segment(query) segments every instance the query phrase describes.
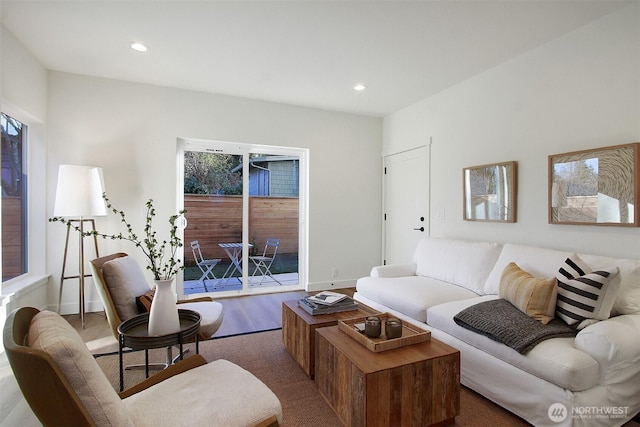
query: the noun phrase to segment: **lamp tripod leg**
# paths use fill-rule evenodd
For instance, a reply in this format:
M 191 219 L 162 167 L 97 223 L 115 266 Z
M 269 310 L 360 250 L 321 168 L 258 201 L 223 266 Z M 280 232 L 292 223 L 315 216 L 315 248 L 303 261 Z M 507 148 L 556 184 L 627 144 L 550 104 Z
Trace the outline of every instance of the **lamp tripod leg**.
M 84 220 L 80 217 L 79 250 L 79 308 L 81 324 L 82 329 L 84 329 L 85 301 L 85 283 L 84 278 L 85 280 L 84 238 L 83 234 L 84 232 Z
M 61 308 L 61 304 L 63 289 L 63 284 L 65 279 L 65 275 L 67 255 L 68 249 L 70 230 L 70 222 L 67 226 L 66 238 L 63 257 L 63 262 L 61 276 L 60 280 L 59 295 L 58 302 L 57 313 L 60 314 Z
M 63 262 L 60 283 L 58 303 L 57 311 L 59 315 L 61 311 L 61 303 L 63 291 L 63 284 L 66 279 L 79 279 L 79 314 L 82 327 L 84 329 L 85 305 L 85 279 L 87 277 L 85 266 L 84 241 L 83 235 L 84 231 L 84 222 L 87 221 L 91 223 L 92 229 L 95 233 L 95 221 L 92 219 L 80 219 L 68 220 L 66 237 L 63 258 Z M 65 276 L 66 270 L 71 222 L 78 222 L 79 237 L 78 276 Z M 97 236 L 93 234 L 96 257 L 99 257 L 99 253 L 97 240 Z

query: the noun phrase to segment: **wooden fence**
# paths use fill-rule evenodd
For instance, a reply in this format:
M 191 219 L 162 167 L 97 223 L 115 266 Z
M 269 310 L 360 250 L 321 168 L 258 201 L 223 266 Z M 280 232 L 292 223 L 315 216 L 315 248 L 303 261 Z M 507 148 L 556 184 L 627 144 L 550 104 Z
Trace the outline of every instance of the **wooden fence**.
M 234 242 L 242 242 L 242 196 L 185 195 L 185 207 L 188 226 L 184 234 L 185 248 L 185 259 L 188 265 L 194 263 L 189 243 L 194 240 L 199 240 L 205 258 L 218 258 L 229 260 L 226 254 L 217 243 Z M 249 230 L 250 242 L 257 246 L 258 251 L 262 251 L 267 238 L 280 238 L 279 254 L 298 254 L 298 198 L 282 197 L 249 197 Z M 22 245 L 20 232 L 22 219 L 20 198 L 4 196 L 2 214 L 2 239 L 3 245 L 2 256 L 3 278 L 7 279 L 21 274 L 21 257 Z
M 22 202 L 20 197 L 6 196 L 2 198 L 2 279 L 5 280 L 15 277 L 23 273 L 21 261 L 22 247 Z
M 206 258 L 215 258 L 228 259 L 226 253 L 217 244 L 242 241 L 242 196 L 185 195 L 184 201 L 188 223 L 184 233 L 185 249 L 185 259 L 188 265 L 193 263 L 193 258 L 188 244 L 194 240 L 198 240 L 201 246 L 203 254 Z M 298 254 L 298 229 L 299 225 L 298 212 L 299 199 L 288 197 L 253 197 L 249 197 L 249 241 L 257 246 L 257 250 L 261 253 L 267 238 L 276 238 L 281 240 L 278 253 L 287 254 Z

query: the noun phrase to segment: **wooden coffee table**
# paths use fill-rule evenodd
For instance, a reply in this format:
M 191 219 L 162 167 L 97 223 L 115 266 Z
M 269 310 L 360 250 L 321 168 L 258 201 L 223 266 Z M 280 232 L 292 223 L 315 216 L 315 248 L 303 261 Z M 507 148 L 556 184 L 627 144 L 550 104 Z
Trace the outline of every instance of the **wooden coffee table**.
M 316 329 L 315 381 L 320 391 L 346 426 L 409 426 L 416 427 L 452 424 L 460 410 L 460 354 L 458 350 L 432 338 L 428 341 L 378 353 L 372 352 L 342 331 L 336 326 Z
M 337 325 L 339 320 L 371 315 L 379 312 L 367 306 L 360 304 L 358 310 L 336 313 L 318 315 L 314 316 L 298 306 L 298 300 L 290 300 L 282 302 L 282 334 L 285 347 L 310 378 L 314 379 L 315 339 L 315 332 L 317 328 Z

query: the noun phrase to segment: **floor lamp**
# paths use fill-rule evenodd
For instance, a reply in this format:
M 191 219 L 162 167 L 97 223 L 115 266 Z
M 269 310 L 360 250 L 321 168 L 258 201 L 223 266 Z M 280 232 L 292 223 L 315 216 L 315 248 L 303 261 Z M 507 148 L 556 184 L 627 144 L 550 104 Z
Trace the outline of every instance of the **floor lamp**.
M 58 314 L 60 312 L 64 280 L 79 278 L 79 311 L 82 327 L 84 327 L 85 301 L 85 278 L 91 275 L 85 273 L 84 241 L 85 223 L 89 223 L 95 232 L 95 219 L 86 217 L 104 216 L 107 214 L 103 194 L 104 190 L 102 172 L 101 168 L 92 166 L 60 165 L 58 175 L 54 213 L 54 217 L 63 217 L 67 219 L 67 229 L 59 291 L 58 308 Z M 78 275 L 66 276 L 66 267 L 71 227 L 75 223 L 79 228 Z M 99 257 L 97 237 L 94 233 L 93 237 L 96 257 Z

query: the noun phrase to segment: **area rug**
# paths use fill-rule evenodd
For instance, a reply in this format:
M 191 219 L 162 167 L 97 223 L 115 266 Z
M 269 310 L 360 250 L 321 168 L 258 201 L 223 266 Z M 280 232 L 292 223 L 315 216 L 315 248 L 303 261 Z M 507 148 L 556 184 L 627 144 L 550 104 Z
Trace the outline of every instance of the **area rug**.
M 200 352 L 207 361 L 226 359 L 250 371 L 263 382 L 278 396 L 283 408 L 283 427 L 337 427 L 343 425 L 319 392 L 314 382 L 307 377 L 284 347 L 280 330 L 271 331 L 207 341 L 200 344 Z M 524 421 L 467 388 L 461 387 L 461 412 L 453 426 L 528 426 Z M 118 355 L 97 357 L 98 363 L 109 379 L 114 389 L 119 390 Z M 144 371 L 125 371 L 125 388 L 144 380 Z M 144 362 L 144 352 L 124 354 L 125 365 Z M 150 361 L 164 361 L 165 354 L 164 350 L 150 351 Z M 213 388 L 216 380 L 211 379 Z M 188 346 L 192 352 L 194 347 Z
M 268 386 L 278 397 L 283 408 L 283 426 L 300 427 L 325 427 L 342 426 L 341 422 L 320 394 L 314 382 L 309 379 L 285 349 L 281 337 L 281 330 L 242 335 L 208 341 L 200 343 L 200 354 L 208 361 L 225 358 L 251 372 Z M 117 355 L 109 355 L 96 358 L 99 365 L 105 373 L 115 390 L 119 390 L 119 367 Z M 144 380 L 145 375 L 144 371 L 132 370 L 124 373 L 125 389 Z M 124 364 L 144 363 L 144 351 L 124 354 Z M 165 351 L 161 349 L 149 351 L 150 362 L 163 362 L 165 358 Z M 194 345 L 188 345 L 190 352 L 194 351 Z M 211 386 L 215 388 L 215 380 L 211 378 Z

